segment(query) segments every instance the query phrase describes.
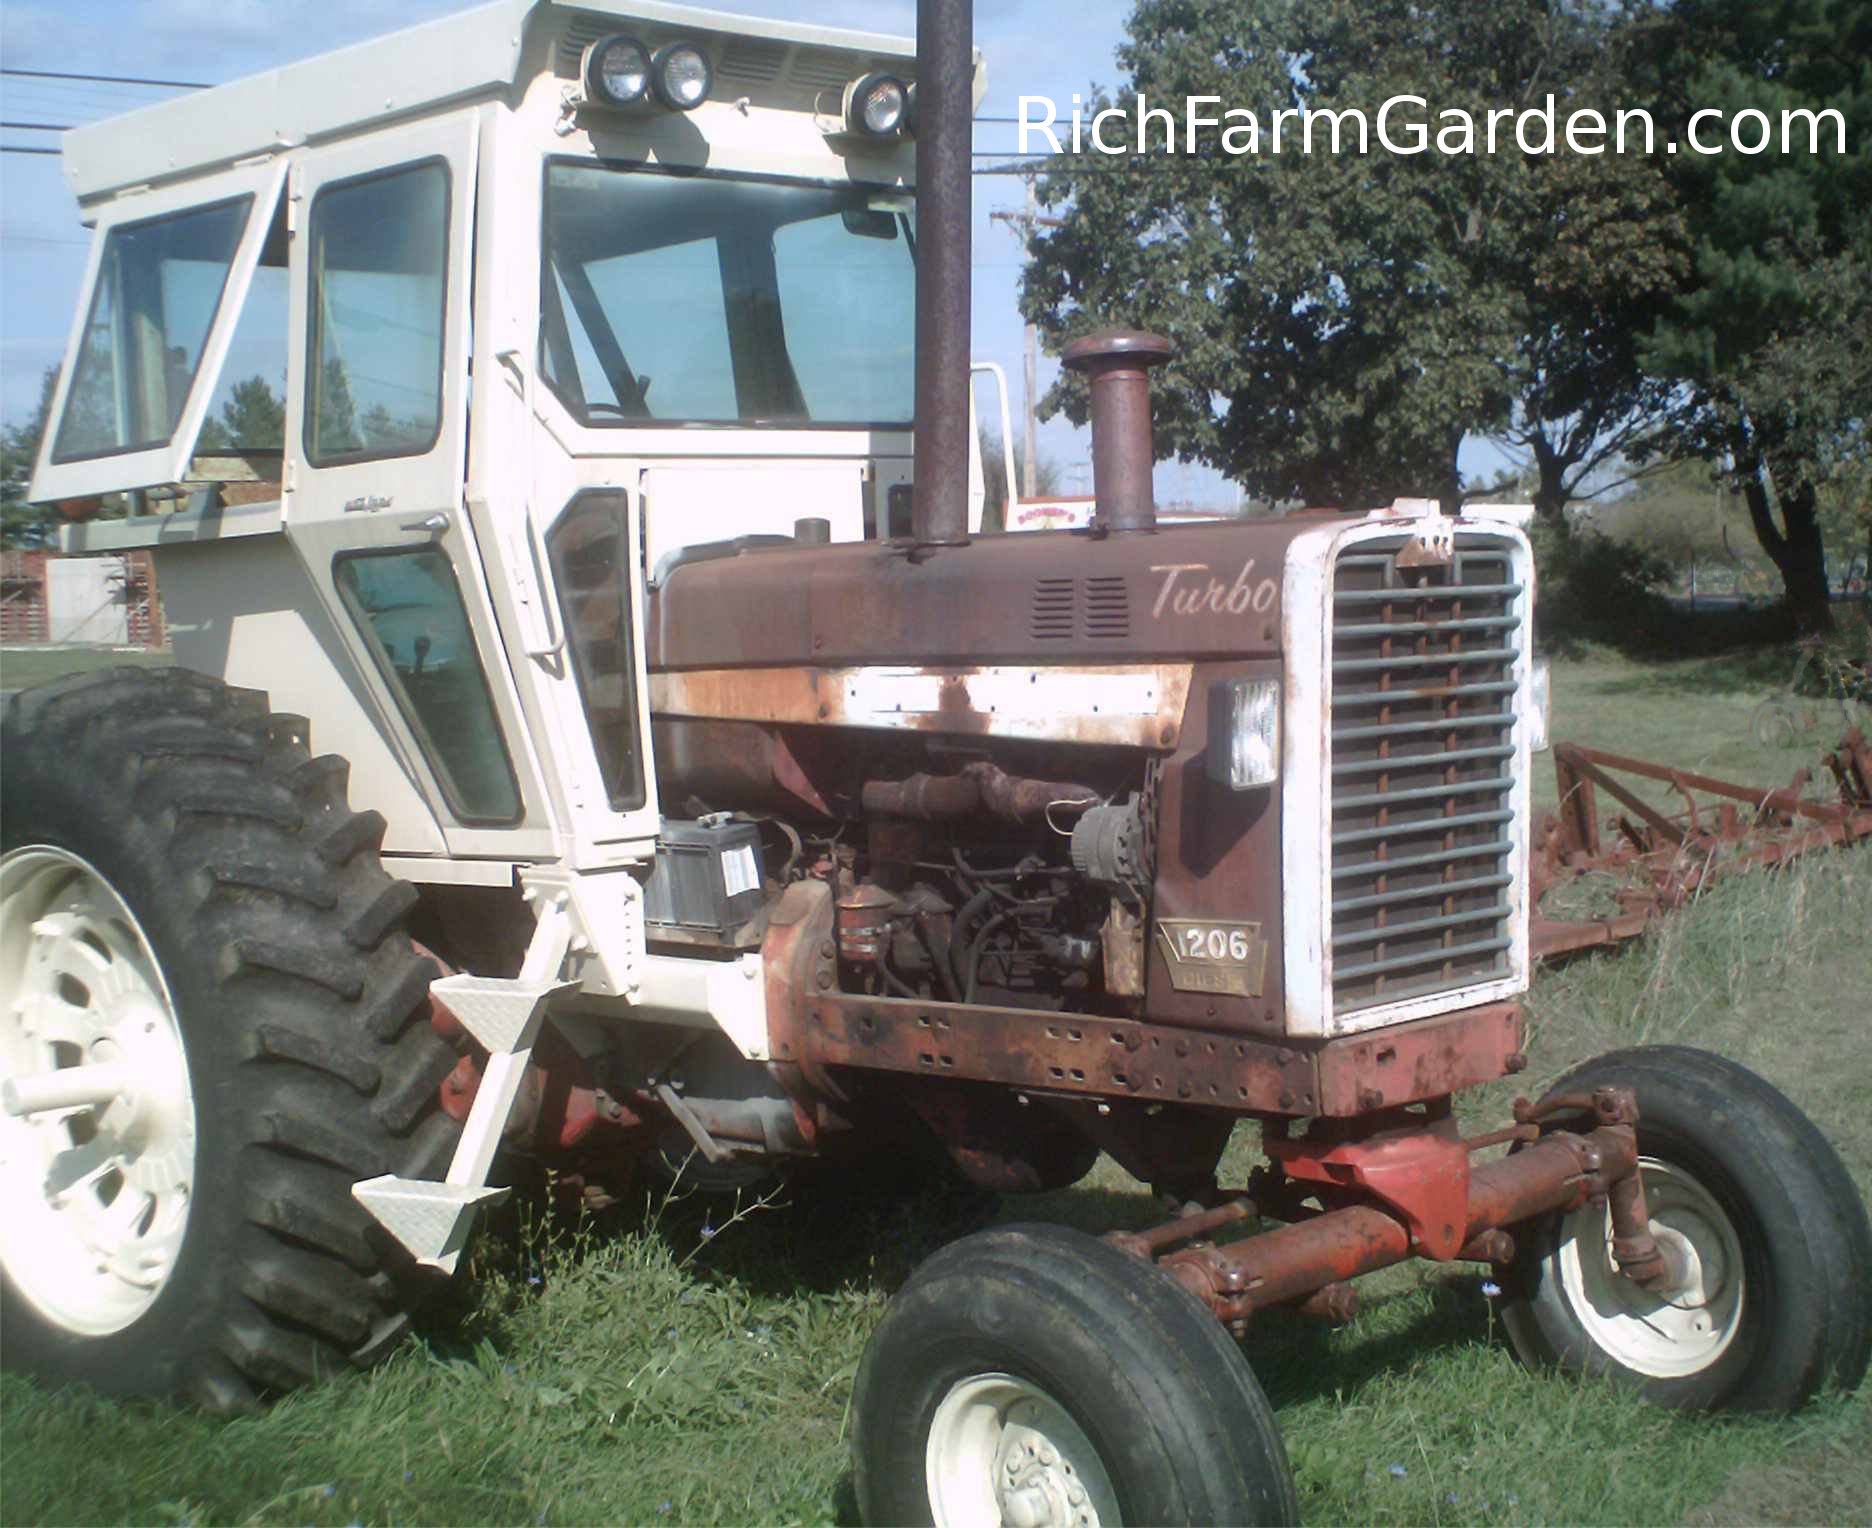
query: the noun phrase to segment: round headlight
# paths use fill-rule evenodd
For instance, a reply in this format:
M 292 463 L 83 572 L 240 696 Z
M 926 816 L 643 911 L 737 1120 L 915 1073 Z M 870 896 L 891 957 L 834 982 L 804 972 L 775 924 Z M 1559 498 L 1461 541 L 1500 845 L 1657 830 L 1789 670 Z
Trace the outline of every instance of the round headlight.
M 663 104 L 673 110 L 688 111 L 697 107 L 707 98 L 712 87 L 712 69 L 704 49 L 693 43 L 677 42 L 666 45 L 657 52 L 651 66 L 652 89 Z
M 588 92 L 597 100 L 613 106 L 628 106 L 641 101 L 650 83 L 651 61 L 647 48 L 629 36 L 618 35 L 599 40 L 588 48 L 584 75 Z
M 908 92 L 902 80 L 887 74 L 872 74 L 859 79 L 850 89 L 846 107 L 847 129 L 875 137 L 890 137 L 902 131 L 906 124 L 908 111 Z

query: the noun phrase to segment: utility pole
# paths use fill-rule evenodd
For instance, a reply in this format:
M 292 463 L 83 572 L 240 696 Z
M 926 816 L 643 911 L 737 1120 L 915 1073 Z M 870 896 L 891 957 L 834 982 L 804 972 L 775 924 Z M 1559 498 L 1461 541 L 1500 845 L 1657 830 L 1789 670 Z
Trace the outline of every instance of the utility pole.
M 1030 320 L 1024 327 L 1024 387 L 1023 454 L 1021 494 L 1028 498 L 1037 497 L 1037 328 Z M 1025 176 L 1026 204 L 1023 212 L 994 211 L 990 218 L 1005 223 L 1019 232 L 1024 250 L 1030 247 L 1034 232 L 1038 227 L 1063 227 L 1064 219 L 1039 216 L 1035 177 L 1030 173 Z

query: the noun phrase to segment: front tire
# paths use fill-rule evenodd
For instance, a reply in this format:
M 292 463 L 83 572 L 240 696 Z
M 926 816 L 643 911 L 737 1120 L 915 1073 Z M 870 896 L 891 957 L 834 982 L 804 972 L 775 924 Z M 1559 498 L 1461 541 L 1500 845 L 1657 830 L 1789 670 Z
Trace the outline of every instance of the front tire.
M 1293 1479 L 1270 1408 L 1242 1353 L 1211 1314 L 1169 1276 L 1086 1234 L 1044 1224 L 992 1230 L 965 1238 L 929 1258 L 893 1300 L 864 1354 L 853 1397 L 855 1484 L 864 1521 L 878 1524 L 936 1524 L 948 1528 L 1003 1521 L 1091 1528 L 1130 1524 L 1291 1523 L 1299 1519 Z
M 415 894 L 380 868 L 381 817 L 347 808 L 343 760 L 307 754 L 303 719 L 268 715 L 262 697 L 183 671 L 114 670 L 72 678 L 16 697 L 0 725 L 7 768 L 0 829 L 0 982 L 11 998 L 0 1019 L 4 1167 L 0 1169 L 0 1339 L 9 1368 L 120 1393 L 178 1396 L 224 1410 L 381 1356 L 406 1326 L 416 1273 L 349 1194 L 352 1182 L 384 1172 L 439 1177 L 457 1131 L 437 1107 L 437 1088 L 455 1057 L 425 1021 L 432 964 L 416 955 L 401 925 Z
M 1829 1143 L 1792 1102 L 1760 1077 L 1729 1060 L 1688 1047 L 1653 1047 L 1613 1053 L 1584 1064 L 1555 1085 L 1558 1090 L 1582 1093 L 1607 1084 L 1634 1088 L 1639 1108 L 1638 1145 L 1653 1233 L 1673 1243 L 1685 1277 L 1673 1291 L 1649 1292 L 1622 1276 L 1611 1258 L 1607 1212 L 1587 1206 L 1517 1228 L 1521 1252 L 1511 1271 L 1503 1324 L 1524 1362 L 1612 1376 L 1672 1409 L 1792 1411 L 1830 1382 L 1850 1392 L 1865 1374 L 1872 1341 L 1872 1227 L 1853 1181 Z

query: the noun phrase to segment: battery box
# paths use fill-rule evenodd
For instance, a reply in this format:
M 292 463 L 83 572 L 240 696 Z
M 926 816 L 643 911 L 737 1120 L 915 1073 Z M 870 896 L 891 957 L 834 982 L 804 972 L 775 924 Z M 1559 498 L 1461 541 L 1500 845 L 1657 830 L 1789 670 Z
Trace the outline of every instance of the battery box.
M 748 922 L 765 903 L 759 830 L 754 823 L 730 820 L 724 814 L 693 821 L 663 819 L 656 858 L 644 892 L 645 922 L 652 939 L 660 928 L 726 936 Z

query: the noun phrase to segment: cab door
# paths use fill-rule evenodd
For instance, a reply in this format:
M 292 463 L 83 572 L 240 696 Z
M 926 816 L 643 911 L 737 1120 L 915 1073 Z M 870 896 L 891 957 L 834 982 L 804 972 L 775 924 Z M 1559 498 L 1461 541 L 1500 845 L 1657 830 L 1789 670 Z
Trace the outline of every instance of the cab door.
M 476 379 L 467 500 L 530 738 L 536 740 L 560 833 L 560 856 L 579 870 L 599 871 L 644 863 L 654 854 L 661 821 L 649 719 L 645 648 L 644 500 L 641 463 L 619 458 L 616 437 L 583 446 L 558 415 L 540 373 L 542 262 L 542 167 L 538 140 L 513 116 L 492 111 L 484 120 L 480 145 L 474 374 Z
M 437 814 L 452 856 L 550 854 L 551 824 L 518 715 L 463 494 L 469 403 L 470 319 L 478 115 L 468 111 L 304 154 L 291 177 L 290 341 L 285 522 L 289 537 L 341 635 L 406 768 Z

